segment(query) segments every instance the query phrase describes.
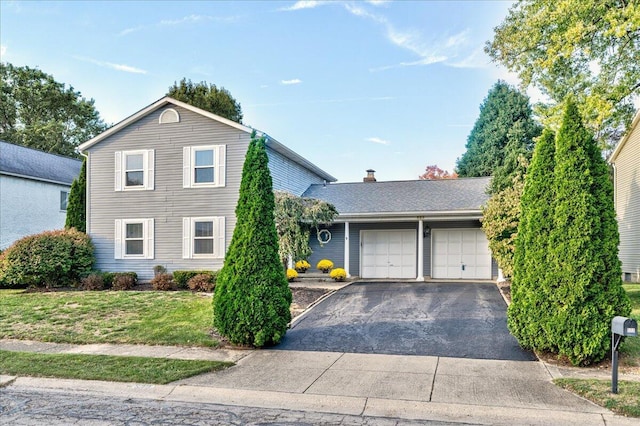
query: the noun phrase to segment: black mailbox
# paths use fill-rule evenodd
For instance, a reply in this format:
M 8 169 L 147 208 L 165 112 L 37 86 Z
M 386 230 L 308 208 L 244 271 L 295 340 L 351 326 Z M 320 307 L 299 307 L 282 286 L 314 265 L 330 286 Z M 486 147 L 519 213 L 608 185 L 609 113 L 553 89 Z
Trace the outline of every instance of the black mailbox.
M 638 330 L 637 321 L 633 319 L 619 316 L 617 316 L 612 319 L 611 328 L 612 334 L 617 334 L 623 336 L 637 336 Z

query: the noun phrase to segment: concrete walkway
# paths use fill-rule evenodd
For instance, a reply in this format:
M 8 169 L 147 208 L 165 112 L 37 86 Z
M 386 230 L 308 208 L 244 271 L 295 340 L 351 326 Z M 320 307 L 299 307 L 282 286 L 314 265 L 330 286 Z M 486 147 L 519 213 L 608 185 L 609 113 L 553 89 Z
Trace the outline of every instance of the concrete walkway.
M 238 364 L 224 371 L 197 376 L 167 385 L 154 385 L 73 380 L 0 376 L 0 384 L 19 389 L 63 389 L 95 394 L 127 396 L 133 398 L 209 403 L 344 414 L 489 424 L 553 424 L 626 425 L 637 424 L 638 420 L 621 417 L 561 389 L 551 383 L 552 375 L 544 363 L 495 360 L 484 360 L 423 356 L 381 355 L 326 352 L 267 350 L 251 351 L 129 345 L 72 345 L 10 340 L 0 340 L 0 349 L 49 353 L 73 353 L 141 356 L 232 361 Z

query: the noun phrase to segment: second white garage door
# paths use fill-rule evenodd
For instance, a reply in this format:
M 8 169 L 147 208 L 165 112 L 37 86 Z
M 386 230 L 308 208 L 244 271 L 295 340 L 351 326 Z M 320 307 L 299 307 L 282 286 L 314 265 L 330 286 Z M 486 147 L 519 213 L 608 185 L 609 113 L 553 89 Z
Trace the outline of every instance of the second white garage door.
M 482 229 L 465 229 L 447 230 L 433 229 L 432 234 L 432 278 L 467 279 L 491 279 L 491 257 L 487 239 Z
M 361 232 L 361 277 L 366 278 L 416 278 L 417 251 L 416 246 L 416 230 L 370 230 Z

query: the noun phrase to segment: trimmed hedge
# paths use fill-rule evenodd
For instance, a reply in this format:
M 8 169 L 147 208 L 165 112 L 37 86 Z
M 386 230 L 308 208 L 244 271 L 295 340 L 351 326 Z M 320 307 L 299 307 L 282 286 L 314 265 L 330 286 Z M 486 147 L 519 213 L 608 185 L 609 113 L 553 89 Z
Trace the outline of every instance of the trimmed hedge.
M 90 274 L 95 261 L 93 244 L 87 235 L 73 228 L 66 230 L 49 231 L 25 237 L 17 241 L 0 255 L 0 286 L 7 287 L 26 287 L 51 288 L 78 285 L 82 279 Z
M 217 275 L 217 271 L 205 270 L 177 270 L 173 272 L 173 279 L 178 289 L 187 289 L 189 280 L 194 277 L 201 274 L 210 276 L 214 284 L 216 280 Z
M 133 285 L 137 284 L 138 280 L 137 273 L 132 271 L 128 272 L 102 272 L 101 274 L 103 278 L 104 282 L 105 288 L 112 288 L 114 282 L 118 277 L 125 276 L 129 277 L 133 280 Z

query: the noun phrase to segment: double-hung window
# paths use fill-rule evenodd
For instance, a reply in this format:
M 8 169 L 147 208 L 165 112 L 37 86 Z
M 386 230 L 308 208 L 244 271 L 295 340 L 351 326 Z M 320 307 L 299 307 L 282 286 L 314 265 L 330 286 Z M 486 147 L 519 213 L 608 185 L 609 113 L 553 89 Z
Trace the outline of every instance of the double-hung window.
M 114 253 L 116 259 L 138 258 L 139 259 L 154 259 L 154 219 L 117 219 L 115 222 L 115 242 Z
M 208 187 L 218 187 L 225 186 L 225 163 L 226 145 L 204 145 L 202 146 L 191 146 L 183 148 L 183 187 L 187 188 Z
M 193 218 L 183 218 L 183 258 L 223 258 L 225 253 L 225 217 L 195 217 Z
M 63 211 L 67 211 L 68 201 L 69 192 L 65 191 L 60 191 L 60 210 Z
M 154 190 L 154 150 L 136 150 L 134 151 L 117 151 L 115 154 L 115 191 L 140 190 Z

